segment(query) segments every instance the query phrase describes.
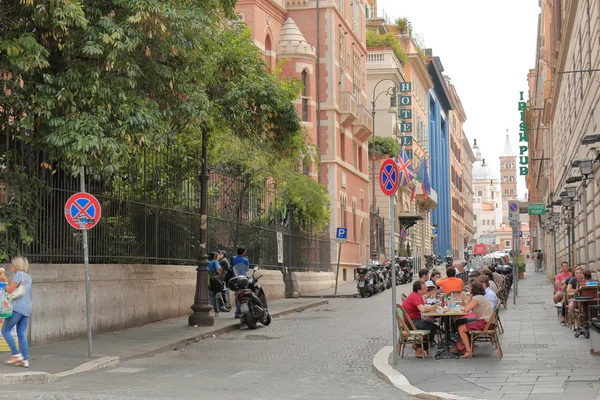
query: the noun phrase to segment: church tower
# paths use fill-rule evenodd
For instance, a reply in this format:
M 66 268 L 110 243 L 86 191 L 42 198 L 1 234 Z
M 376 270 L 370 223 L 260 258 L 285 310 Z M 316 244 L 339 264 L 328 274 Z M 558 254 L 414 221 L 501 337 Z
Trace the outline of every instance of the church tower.
M 517 174 L 516 155 L 513 151 L 512 146 L 510 142 L 509 135 L 507 130 L 504 146 L 500 158 L 500 172 L 501 180 L 500 178 L 502 201 L 502 221 L 505 226 L 508 226 L 508 201 L 510 200 L 517 199 Z

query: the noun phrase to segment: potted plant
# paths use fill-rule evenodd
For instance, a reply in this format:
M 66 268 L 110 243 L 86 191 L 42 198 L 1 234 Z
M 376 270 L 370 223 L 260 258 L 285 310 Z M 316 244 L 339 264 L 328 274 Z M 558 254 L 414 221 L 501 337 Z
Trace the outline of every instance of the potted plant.
M 522 279 L 524 275 L 526 266 L 523 256 L 519 256 L 517 262 L 518 265 L 519 279 Z

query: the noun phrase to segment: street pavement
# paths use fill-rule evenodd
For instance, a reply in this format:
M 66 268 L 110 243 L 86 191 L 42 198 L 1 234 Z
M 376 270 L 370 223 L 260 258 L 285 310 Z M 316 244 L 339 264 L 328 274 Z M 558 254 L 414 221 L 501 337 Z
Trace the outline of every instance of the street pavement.
M 25 384 L 1 386 L 0 398 L 47 399 L 86 399 L 93 400 L 112 399 L 194 399 L 198 398 L 239 399 L 406 399 L 412 398 L 376 376 L 372 371 L 372 358 L 382 346 L 391 345 L 392 327 L 391 315 L 392 309 L 390 289 L 371 298 L 354 298 L 328 299 L 329 303 L 274 319 L 271 325 L 251 331 L 244 328 L 151 356 L 122 362 L 115 367 L 73 375 L 50 383 L 37 385 Z M 126 352 L 128 343 L 117 340 L 115 354 L 121 346 Z M 410 290 L 411 284 L 399 286 L 397 294 Z M 34 348 L 32 352 L 33 369 L 39 361 Z M 298 301 L 315 301 L 319 299 L 299 299 Z
M 432 357 L 423 360 L 415 358 L 413 350 L 406 350 L 404 359 L 400 359 L 395 369 L 403 373 L 413 385 L 426 392 L 441 392 L 482 399 L 549 400 L 570 399 L 574 398 L 584 400 L 597 398 L 600 387 L 600 357 L 590 355 L 590 340 L 583 337 L 575 338 L 574 332 L 560 325 L 555 308 L 551 300 L 552 288 L 544 272 L 534 272 L 534 265 L 529 264 L 524 279 L 519 281 L 517 302 L 514 306 L 512 290 L 507 310 L 501 309 L 500 316 L 505 332 L 500 339 L 504 357 L 499 360 L 495 347 L 487 343 L 476 344 L 473 360 L 436 360 Z

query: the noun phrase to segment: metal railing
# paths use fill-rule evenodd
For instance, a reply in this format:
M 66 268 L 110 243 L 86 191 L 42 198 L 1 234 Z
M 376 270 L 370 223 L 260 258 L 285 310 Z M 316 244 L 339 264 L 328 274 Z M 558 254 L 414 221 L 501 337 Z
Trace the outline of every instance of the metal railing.
M 98 199 L 102 208 L 102 218 L 94 228 L 88 231 L 90 262 L 122 264 L 196 264 L 199 252 L 200 210 L 199 158 L 189 155 L 141 149 L 125 170 L 113 175 L 86 175 L 86 190 Z M 330 239 L 321 235 L 311 235 L 311 226 L 300 227 L 278 191 L 276 184 L 269 180 L 257 180 L 247 176 L 232 176 L 211 170 L 209 180 L 208 228 L 208 251 L 225 249 L 230 257 L 238 246 L 245 246 L 250 262 L 264 267 L 281 268 L 278 263 L 277 232 L 283 233 L 283 266 L 296 270 L 330 270 Z M 36 263 L 83 263 L 81 232 L 69 227 L 64 215 L 64 207 L 68 198 L 79 190 L 79 179 L 68 173 L 44 153 L 5 136 L 0 129 L 0 160 L 6 160 L 9 153 L 14 163 L 0 162 L 0 183 L 4 172 L 18 165 L 38 188 L 33 190 L 37 206 L 29 209 L 29 221 L 34 226 L 33 243 L 20 245 L 20 252 Z M 7 243 L 14 231 L 0 228 L 0 239 Z M 19 203 L 20 193 L 11 193 L 11 202 Z

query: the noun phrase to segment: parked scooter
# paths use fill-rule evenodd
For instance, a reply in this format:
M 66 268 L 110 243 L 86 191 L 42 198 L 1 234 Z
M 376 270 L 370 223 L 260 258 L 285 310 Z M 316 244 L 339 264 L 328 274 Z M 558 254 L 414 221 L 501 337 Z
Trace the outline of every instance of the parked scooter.
M 453 257 L 451 255 L 447 255 L 446 257 L 445 255 L 446 268 L 448 268 L 452 267 L 453 263 Z
M 412 282 L 413 278 L 413 268 L 412 261 L 407 257 L 397 257 L 397 261 L 400 268 L 399 274 L 397 280 L 402 284 Z
M 392 266 L 390 263 L 386 263 L 385 265 L 384 263 L 384 276 L 386 285 L 386 289 L 390 289 L 392 285 Z
M 262 276 L 254 277 L 258 267 L 254 266 L 252 277 L 249 278 L 242 275 L 230 279 L 228 283 L 229 289 L 234 290 L 236 301 L 240 303 L 240 321 L 248 326 L 249 329 L 256 329 L 258 321 L 266 326 L 271 323 L 272 318 L 268 311 L 266 296 L 263 290 L 257 282 Z
M 374 279 L 371 268 L 368 266 L 362 266 L 357 269 L 357 290 L 359 291 L 361 298 L 366 296 L 371 297 L 374 293 Z

